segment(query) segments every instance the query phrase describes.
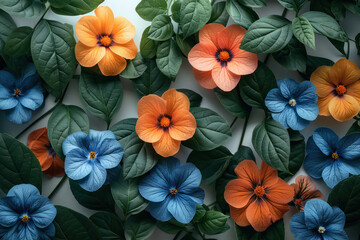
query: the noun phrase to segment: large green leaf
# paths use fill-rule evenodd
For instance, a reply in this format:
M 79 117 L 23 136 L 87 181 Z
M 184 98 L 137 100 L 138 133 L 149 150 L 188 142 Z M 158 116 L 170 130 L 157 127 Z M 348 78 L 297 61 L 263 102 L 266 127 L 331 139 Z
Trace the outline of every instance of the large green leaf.
M 182 55 L 180 50 L 175 41 L 175 40 L 171 39 L 164 42 L 160 43 L 157 49 L 156 58 L 156 62 L 157 66 L 162 73 L 166 76 L 172 79 L 175 79 L 178 73 L 182 63 Z
M 131 60 L 127 60 L 127 66 L 123 72 L 121 72 L 120 76 L 127 79 L 132 79 L 140 77 L 146 70 L 147 68 L 146 64 L 145 64 L 141 54 L 138 53 L 136 57 L 135 58 Z
M 197 43 L 196 37 L 197 36 L 193 35 L 185 39 L 183 39 L 183 35 L 181 34 L 176 34 L 176 42 L 181 51 L 184 55 L 186 57 L 187 57 L 190 51 Z
M 226 2 L 217 2 L 212 6 L 211 17 L 209 21 L 211 23 L 219 23 L 225 26 L 227 25 L 229 19 L 229 15 L 226 9 Z
M 190 107 L 199 107 L 201 104 L 203 97 L 199 94 L 191 90 L 187 89 L 177 89 L 177 91 L 184 93 L 188 98 L 190 102 Z
M 179 23 L 180 21 L 180 14 L 181 4 L 182 0 L 175 0 L 171 7 L 171 17 L 175 22 Z
M 58 98 L 61 96 L 63 91 L 74 75 L 77 64 L 74 52 L 75 44 L 75 40 L 73 35 L 68 26 L 59 22 L 47 20 L 42 20 L 34 31 L 31 41 L 31 52 L 34 63 L 37 70 L 40 75 L 46 83 L 51 94 Z
M 303 6 L 306 2 L 306 0 L 278 0 L 278 2 L 286 8 L 290 10 L 292 10 L 298 12 L 299 12 L 299 11 Z
M 329 204 L 333 206 L 338 206 L 342 210 L 343 210 L 346 216 L 346 226 L 355 225 L 353 224 L 359 223 L 360 219 L 360 175 L 356 175 L 342 181 L 335 186 L 332 190 L 329 196 L 328 200 Z
M 88 111 L 95 116 L 101 118 L 109 124 L 114 116 L 119 110 L 122 102 L 123 94 L 123 88 L 119 76 L 109 77 L 99 75 L 93 72 L 83 70 L 80 76 L 79 86 L 79 90 L 80 98 L 83 104 Z
M 129 217 L 125 223 L 125 231 L 130 238 L 132 240 L 145 240 L 149 238 L 151 236 L 155 229 L 156 225 L 156 221 L 151 217 L 149 213 L 145 212 L 142 212 L 141 214 Z
M 115 134 L 117 142 L 118 140 L 122 146 L 125 146 L 130 139 L 131 134 L 135 132 L 135 128 L 137 120 L 136 118 L 127 118 L 129 119 L 124 119 L 122 120 L 110 127 L 110 130 Z
M 56 218 L 53 223 L 54 223 L 56 230 L 56 236 L 52 239 L 57 240 L 99 240 L 100 236 L 95 225 L 85 216 L 70 209 L 62 206 L 56 206 L 57 212 Z
M 97 8 L 104 0 L 73 0 L 69 1 L 67 0 L 67 3 L 65 4 L 56 5 L 52 4 L 52 11 L 58 14 L 63 15 L 67 15 L 71 16 L 82 15 L 90 12 Z M 54 3 L 54 1 L 61 2 L 65 0 L 53 0 Z
M 259 8 L 263 7 L 267 5 L 266 2 L 266 0 L 238 0 L 239 3 L 245 6 L 252 8 Z
M 62 144 L 66 137 L 75 132 L 82 131 L 88 134 L 89 128 L 89 120 L 85 112 L 80 108 L 76 106 L 68 105 L 62 105 L 57 106 L 56 108 L 50 117 L 48 121 L 47 127 L 48 131 L 48 136 L 51 144 L 54 150 L 59 157 L 64 160 L 64 156 L 62 150 Z
M 13 57 L 19 57 L 27 53 L 30 49 L 31 37 L 32 37 L 33 29 L 29 27 L 20 27 L 16 29 L 8 36 L 8 38 L 4 48 L 4 53 Z
M 250 240 L 248 239 L 255 240 L 285 240 L 285 234 L 284 223 L 282 219 L 273 224 L 263 232 L 257 232 L 250 226 L 246 227 L 242 227 L 236 226 L 237 239 L 240 240 Z
M 211 16 L 211 5 L 209 0 L 184 0 L 181 2 L 180 17 L 180 26 L 183 32 L 184 38 L 186 38 L 199 31 L 209 20 Z
M 142 36 L 140 44 L 140 52 L 142 57 L 145 58 L 153 58 L 156 54 L 157 46 L 157 42 L 147 37 L 150 29 L 150 26 L 146 28 L 143 33 Z
M 227 226 L 227 221 L 229 217 L 220 212 L 212 210 L 208 210 L 205 214 L 201 220 L 198 224 L 200 231 L 207 235 L 214 235 L 219 234 L 226 231 L 230 228 L 228 224 Z
M 9 14 L 0 9 L 0 55 L 2 55 L 2 53 L 3 47 L 4 47 L 8 37 L 16 28 L 16 24 L 15 23 Z
M 292 30 L 294 35 L 299 41 L 315 50 L 315 37 L 314 30 L 310 22 L 304 17 L 297 17 L 293 20 L 292 25 Z
M 273 15 L 269 15 L 271 16 L 264 17 L 254 22 L 249 28 L 245 35 L 240 48 L 248 51 L 260 54 L 270 53 L 278 51 L 285 47 L 289 42 L 291 40 L 292 36 L 291 22 L 287 19 L 281 16 Z
M 228 140 L 231 136 L 231 131 L 229 126 L 227 122 L 219 115 L 215 112 L 209 109 L 205 108 L 198 107 L 190 108 L 190 111 L 194 116 L 196 120 L 197 126 L 194 136 L 190 139 L 182 143 L 185 144 L 184 145 L 197 151 L 206 151 L 211 150 L 221 145 Z
M 100 239 L 103 240 L 125 240 L 124 230 L 123 228 L 123 224 L 119 218 L 119 217 L 114 214 L 110 212 L 97 212 L 90 217 L 90 219 L 96 226 L 101 237 Z
M 177 221 L 174 218 L 166 222 L 157 221 L 157 226 L 160 230 L 169 234 L 176 234 L 181 231 L 187 231 L 186 226 L 186 225 L 181 223 Z M 196 206 L 198 207 L 199 205 L 197 204 Z M 194 219 L 196 216 L 195 214 L 195 216 Z
M 137 14 L 138 13 L 140 17 L 147 21 L 152 21 L 156 16 L 167 13 L 167 2 L 164 0 L 143 0 L 137 5 L 136 10 Z
M 20 142 L 14 138 L 6 134 L 0 133 L 0 188 L 3 192 L 7 193 L 12 187 L 19 184 L 28 183 L 33 185 L 37 187 L 41 192 L 42 188 L 42 174 L 40 165 L 38 160 L 30 149 Z
M 39 16 L 44 13 L 46 8 L 45 4 L 41 1 L 35 0 L 1 0 L 0 3 L 0 9 L 1 9 L 10 14 L 13 16 L 23 17 L 30 18 Z
M 174 32 L 173 31 L 173 27 L 170 16 L 165 15 L 157 15 L 153 20 L 148 33 L 148 38 L 149 38 L 156 41 L 165 41 L 171 38 Z
M 255 11 L 254 11 L 250 8 L 244 6 L 238 3 L 238 1 L 234 0 L 227 0 L 226 3 L 226 9 L 228 13 L 234 21 L 236 23 L 240 25 L 245 28 L 247 28 L 259 18 Z
M 252 142 L 255 149 L 263 161 L 272 167 L 280 171 L 289 172 L 290 145 L 290 140 L 289 135 L 286 129 L 278 122 L 272 119 L 266 119 L 257 125 L 253 131 Z
M 225 92 L 218 88 L 214 89 L 215 94 L 219 100 L 226 110 L 230 112 L 232 115 L 237 117 L 244 118 L 249 112 L 250 108 L 245 103 L 242 99 L 240 95 L 239 87 L 236 87 L 236 88 L 229 92 Z

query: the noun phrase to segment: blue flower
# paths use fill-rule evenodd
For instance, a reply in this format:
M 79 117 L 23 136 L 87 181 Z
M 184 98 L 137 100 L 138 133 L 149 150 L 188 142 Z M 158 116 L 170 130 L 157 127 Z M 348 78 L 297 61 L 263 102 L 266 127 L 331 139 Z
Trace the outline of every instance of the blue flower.
M 284 79 L 278 81 L 278 88 L 270 90 L 265 100 L 265 104 L 272 114 L 273 119 L 279 122 L 286 128 L 290 128 L 294 130 L 301 130 L 308 126 L 310 122 L 316 119 L 319 113 L 319 109 L 317 105 L 317 101 L 316 88 L 312 82 L 308 81 L 304 81 L 299 83 L 292 79 Z
M 55 218 L 57 213 L 56 209 L 48 198 L 41 196 L 37 188 L 29 184 L 19 184 L 10 189 L 6 197 L 0 199 L 0 238 L 8 240 L 30 239 L 51 240 L 55 235 L 55 227 L 52 223 Z
M 313 135 L 308 140 L 306 149 L 307 155 L 304 162 L 304 167 L 308 174 L 313 178 L 318 179 L 322 178 L 329 187 L 332 188 L 341 181 L 349 177 L 350 174 L 355 175 L 360 174 L 360 133 L 354 133 L 347 135 L 341 139 L 330 129 L 321 127 L 315 130 Z
M 109 184 L 112 180 L 108 178 L 119 172 L 120 167 L 119 165 L 123 155 L 124 151 L 121 145 L 116 139 L 114 134 L 110 131 L 100 131 L 90 130 L 88 135 L 82 132 L 76 132 L 68 136 L 63 143 L 62 147 L 63 152 L 66 156 L 65 161 L 65 171 L 69 178 L 78 182 L 81 187 L 90 192 L 98 191 L 104 184 Z
M 307 202 L 303 212 L 298 213 L 293 216 L 290 222 L 290 227 L 291 231 L 297 240 L 321 240 L 325 239 L 332 240 L 347 240 L 348 238 L 344 230 L 345 220 L 345 215 L 343 211 L 337 207 L 332 207 L 324 201 L 319 199 L 312 199 Z
M 36 110 L 43 104 L 44 98 L 43 94 L 43 90 L 41 86 L 40 79 L 33 64 L 28 64 L 25 68 L 20 77 L 16 77 L 11 73 L 7 71 L 1 70 L 0 73 L 0 110 L 6 110 L 6 115 L 9 121 L 13 122 L 17 124 L 22 124 L 27 122 L 31 119 L 32 111 Z
M 174 218 L 178 221 L 185 224 L 189 223 L 193 218 L 196 212 L 196 203 L 202 205 L 205 195 L 203 189 L 199 188 L 202 176 L 199 170 L 191 163 L 180 165 L 179 160 L 173 157 L 162 158 L 153 170 L 145 177 L 140 182 L 139 187 L 139 191 L 142 196 L 149 201 L 148 209 L 151 215 L 156 219 L 164 222 Z

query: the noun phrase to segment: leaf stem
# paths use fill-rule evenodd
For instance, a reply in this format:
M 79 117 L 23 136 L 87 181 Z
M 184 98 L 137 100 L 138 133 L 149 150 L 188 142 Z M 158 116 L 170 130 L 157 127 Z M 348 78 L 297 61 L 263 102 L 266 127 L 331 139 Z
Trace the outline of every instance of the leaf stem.
M 57 192 L 64 183 L 68 178 L 67 175 L 64 175 L 60 181 L 56 186 L 53 191 L 49 194 L 48 198 L 51 199 Z
M 44 18 L 47 13 L 50 9 L 51 5 L 49 5 L 39 20 L 35 26 L 34 29 L 36 29 L 36 28 L 39 24 Z
M 209 208 L 215 205 L 217 202 L 216 201 L 212 203 L 206 206 Z
M 346 59 L 349 59 L 350 53 L 350 41 L 348 40 L 347 44 L 347 48 Z
M 238 117 L 235 117 L 230 125 L 230 128 L 232 128 L 234 124 L 235 124 L 238 119 Z
M 249 120 L 251 114 L 251 110 L 252 110 L 251 108 L 249 112 L 246 116 L 245 121 L 244 123 L 241 137 L 238 149 L 240 149 L 241 145 L 242 146 L 246 131 L 246 130 Z

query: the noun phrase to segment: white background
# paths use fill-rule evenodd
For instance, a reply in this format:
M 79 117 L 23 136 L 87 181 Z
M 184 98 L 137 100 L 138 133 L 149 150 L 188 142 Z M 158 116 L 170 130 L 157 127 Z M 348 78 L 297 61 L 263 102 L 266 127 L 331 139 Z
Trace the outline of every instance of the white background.
M 187 88 L 195 91 L 203 96 L 202 106 L 210 108 L 214 110 L 225 118 L 230 124 L 234 118 L 221 105 L 214 94 L 212 90 L 203 89 L 196 81 L 192 74 L 192 69 L 185 58 L 176 81 L 172 83 L 171 88 Z M 136 27 L 135 43 L 139 46 L 143 30 L 150 24 L 139 17 L 135 10 L 136 6 L 141 0 L 105 0 L 102 5 L 111 7 L 114 12 L 115 16 L 123 16 L 130 20 Z M 135 94 L 130 80 L 122 79 L 124 90 L 124 96 L 122 105 L 120 110 L 112 122 L 113 124 L 124 118 L 137 117 L 137 103 L 138 99 Z M 52 200 L 54 204 L 66 206 L 89 216 L 95 212 L 85 208 L 78 204 L 71 192 L 67 181 Z M 322 126 L 331 128 L 342 137 L 351 125 L 352 121 L 341 123 L 337 122 L 331 118 L 320 117 L 302 132 L 306 138 L 312 135 L 313 131 L 318 127 Z M 326 38 L 317 36 L 316 41 L 317 52 L 308 49 L 309 54 L 328 58 L 334 61 L 342 58 L 341 54 L 332 46 Z M 290 77 L 300 81 L 301 77 L 296 72 L 290 71 L 278 64 L 274 59 L 270 57 L 268 64 L 278 79 Z M 352 40 L 360 30 L 359 17 L 348 12 L 347 20 L 340 22 Z M 252 148 L 251 139 L 252 132 L 257 123 L 263 120 L 264 116 L 262 111 L 252 111 L 252 113 L 243 144 Z M 77 105 L 83 107 L 80 101 L 78 91 L 78 80 L 73 80 L 70 85 L 63 102 L 65 104 Z M 226 142 L 225 146 L 230 149 L 233 153 L 237 150 L 242 130 L 243 120 L 238 120 L 233 127 L 233 137 Z M 3 112 L 0 112 L 0 132 L 6 132 L 14 136 L 29 124 L 18 126 L 7 121 Z M 267 7 L 256 10 L 260 17 L 274 14 L 281 15 L 283 8 L 276 0 L 269 0 Z M 53 19 L 64 23 L 68 23 L 74 26 L 81 16 L 72 17 L 56 15 L 50 10 L 44 19 Z M 49 178 L 44 175 L 43 188 L 43 193 L 46 197 L 56 185 L 60 178 Z M 43 114 L 54 105 L 54 98 L 50 96 L 46 100 L 45 106 L 33 115 L 32 121 Z M 88 114 L 92 129 L 101 130 L 106 129 L 106 125 L 103 121 Z M 26 144 L 28 135 L 31 131 L 47 126 L 48 116 L 34 126 L 19 139 Z M 214 202 L 215 196 L 213 186 L 203 186 L 206 190 L 205 204 L 210 204 Z M 19 27 L 25 25 L 33 27 L 39 19 L 26 19 L 16 18 L 15 20 Z M 289 220 L 295 212 L 293 208 L 285 217 L 286 239 L 295 239 L 290 232 L 288 226 Z M 236 239 L 236 235 L 233 227 L 228 232 L 209 238 L 226 239 Z M 173 237 L 162 232 L 156 229 L 150 239 L 154 240 L 165 239 L 172 239 Z M 183 162 L 185 162 L 190 151 L 189 149 L 182 147 L 176 156 Z M 327 199 L 330 189 L 321 181 L 315 181 L 317 187 L 324 193 Z M 359 65 L 360 60 L 356 53 L 355 45 L 352 42 L 350 59 Z M 348 230 L 350 239 L 357 240 L 359 233 L 355 225 L 352 229 Z M 287 16 L 291 21 L 294 16 L 294 12 L 288 12 Z M 306 174 L 302 168 L 297 175 Z M 295 177 L 288 182 L 293 184 Z M 257 157 L 258 164 L 262 161 Z M 310 8 L 307 3 L 305 9 Z M 228 221 L 232 227 L 233 222 Z M 259 58 L 264 60 L 264 55 Z

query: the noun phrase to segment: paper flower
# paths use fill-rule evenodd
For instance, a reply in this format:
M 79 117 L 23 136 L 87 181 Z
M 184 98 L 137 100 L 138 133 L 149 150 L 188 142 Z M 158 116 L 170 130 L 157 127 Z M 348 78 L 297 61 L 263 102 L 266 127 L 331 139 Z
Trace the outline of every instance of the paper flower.
M 21 184 L 15 186 L 10 189 L 6 197 L 0 199 L 0 238 L 5 240 L 32 239 L 42 239 L 51 240 L 55 235 L 55 227 L 52 222 L 55 218 L 57 213 L 56 209 L 48 198 L 41 196 L 38 189 L 32 185 L 28 184 Z
M 196 128 L 196 121 L 193 115 L 189 112 L 190 104 L 188 97 L 184 94 L 173 89 L 170 89 L 164 93 L 161 97 L 151 94 L 140 99 L 137 110 L 139 118 L 136 124 L 136 131 L 140 139 L 146 142 L 151 143 L 158 154 L 164 157 L 168 157 L 176 154 L 179 150 L 181 142 L 190 138 L 194 135 Z
M 344 230 L 345 220 L 345 215 L 343 211 L 337 207 L 332 207 L 324 201 L 319 199 L 312 199 L 307 202 L 303 212 L 298 213 L 293 216 L 290 222 L 290 227 L 291 231 L 297 240 L 317 240 L 330 239 L 347 240 L 348 238 Z
M 0 71 L 0 110 L 6 110 L 6 115 L 8 120 L 17 124 L 22 124 L 27 122 L 31 119 L 32 111 L 36 110 L 43 104 L 44 98 L 40 81 L 40 77 L 39 77 L 33 64 L 28 64 L 24 69 L 20 76 L 18 77 L 7 71 L 3 70 Z
M 273 223 L 281 219 L 283 216 L 289 209 L 288 203 L 292 201 L 294 196 L 294 189 L 278 176 L 278 172 L 263 162 L 262 163 L 260 172 L 255 162 L 250 160 L 242 160 L 235 169 L 235 172 L 238 178 L 229 182 L 226 186 L 224 195 L 225 199 L 230 206 L 230 215 L 237 225 L 242 226 L 246 226 L 251 225 L 255 230 L 260 232 L 264 231 Z
M 83 67 L 91 67 L 98 66 L 103 75 L 108 76 L 114 76 L 120 74 L 126 67 L 127 63 L 125 59 L 133 59 L 136 57 L 138 49 L 133 40 L 135 33 L 135 28 L 130 21 L 122 17 L 114 17 L 112 10 L 108 7 L 98 7 L 95 11 L 95 16 L 83 16 L 78 22 L 76 26 L 76 34 L 79 40 L 75 48 L 75 54 L 78 61 Z
M 162 158 L 156 166 L 152 169 L 148 175 L 142 178 L 139 184 L 139 191 L 142 196 L 149 201 L 148 209 L 151 215 L 156 219 L 163 222 L 168 221 L 173 218 L 182 223 L 187 224 L 192 220 L 196 212 L 196 203 L 202 206 L 205 195 L 203 189 L 199 188 L 202 176 L 199 170 L 192 163 L 188 163 L 181 165 L 179 160 L 173 157 L 168 158 Z
M 339 59 L 332 67 L 326 66 L 322 66 L 315 70 L 311 76 L 310 80 L 315 84 L 317 91 L 317 95 L 319 96 L 318 105 L 320 110 L 319 114 L 323 116 L 332 116 L 335 120 L 343 122 L 349 120 L 355 116 L 360 112 L 360 68 L 353 62 L 346 59 Z
M 62 147 L 65 157 L 65 171 L 69 178 L 78 182 L 82 188 L 90 192 L 98 191 L 106 182 L 108 175 L 112 174 L 108 172 L 112 170 L 117 171 L 124 152 L 122 147 L 118 141 L 116 141 L 115 136 L 111 131 L 100 131 L 90 130 L 88 135 L 82 132 L 76 132 L 68 136 L 63 143 Z
M 286 128 L 290 128 L 294 130 L 301 130 L 308 126 L 310 122 L 316 119 L 318 115 L 319 110 L 317 104 L 317 100 L 316 89 L 313 83 L 306 81 L 299 83 L 292 79 L 288 79 L 278 80 L 278 88 L 270 90 L 265 100 L 265 104 L 272 114 L 273 119 L 279 122 Z
M 322 127 L 315 130 L 313 136 L 310 137 L 307 143 L 306 151 L 307 155 L 304 162 L 304 167 L 307 173 L 313 178 L 318 179 L 322 178 L 329 187 L 332 188 L 341 181 L 349 177 L 350 174 L 355 175 L 360 174 L 360 153 L 359 149 L 360 143 L 360 133 L 354 133 L 347 135 L 341 139 L 330 129 Z
M 258 59 L 256 54 L 240 49 L 241 42 L 246 32 L 244 28 L 238 25 L 231 25 L 226 28 L 222 25 L 217 23 L 211 23 L 204 26 L 199 33 L 199 43 L 192 48 L 188 55 L 188 59 L 193 68 L 193 72 L 195 77 L 201 86 L 208 89 L 212 89 L 218 87 L 224 91 L 230 91 L 236 87 L 242 75 L 247 75 L 252 73 L 256 70 L 258 63 Z
M 324 195 L 318 190 L 316 190 L 315 185 L 311 179 L 310 177 L 301 175 L 296 178 L 295 183 L 290 185 L 294 187 L 295 193 L 295 197 L 294 195 L 293 203 L 295 206 L 299 211 L 303 211 L 306 203 L 308 201 L 311 199 L 320 199 L 324 200 Z
M 64 162 L 56 154 L 54 150 L 51 145 L 50 141 L 47 134 L 47 128 L 42 128 L 34 131 L 29 134 L 28 139 L 28 145 L 29 149 L 33 152 L 39 161 L 41 166 L 42 171 L 47 175 L 51 177 L 60 176 L 64 174 Z

